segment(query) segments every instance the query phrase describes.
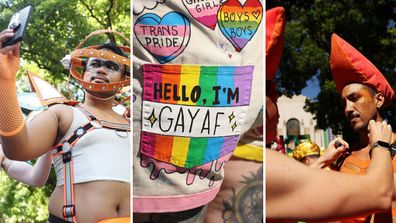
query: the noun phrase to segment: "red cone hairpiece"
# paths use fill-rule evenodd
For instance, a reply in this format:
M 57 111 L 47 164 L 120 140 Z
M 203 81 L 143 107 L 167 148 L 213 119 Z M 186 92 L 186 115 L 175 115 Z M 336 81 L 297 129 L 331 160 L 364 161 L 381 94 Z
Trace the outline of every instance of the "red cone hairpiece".
M 284 41 L 283 34 L 285 26 L 285 11 L 283 7 L 276 7 L 266 11 L 266 80 L 270 80 L 274 79 L 281 57 L 282 52 L 284 45 Z
M 360 83 L 371 87 L 384 95 L 385 100 L 384 105 L 385 107 L 390 104 L 394 96 L 394 92 L 389 83 L 378 69 L 364 56 L 357 50 L 347 42 L 334 33 L 332 36 L 330 61 L 330 65 L 334 81 L 335 81 L 337 90 L 340 94 L 345 86 L 352 83 Z

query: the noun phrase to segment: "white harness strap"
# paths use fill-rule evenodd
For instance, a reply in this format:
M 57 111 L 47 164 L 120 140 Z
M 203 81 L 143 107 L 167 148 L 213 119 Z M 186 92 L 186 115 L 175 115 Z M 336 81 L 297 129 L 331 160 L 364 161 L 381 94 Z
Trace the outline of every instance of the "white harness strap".
M 76 129 L 67 139 L 63 141 L 59 144 L 51 148 L 51 153 L 53 157 L 60 155 L 62 155 L 64 174 L 64 204 L 62 212 L 65 220 L 71 222 L 75 223 L 76 221 L 75 203 L 74 194 L 74 190 L 72 153 L 72 149 L 77 142 L 83 136 L 88 132 L 95 129 L 95 122 L 98 121 L 91 113 L 80 106 L 76 105 L 77 108 L 85 115 L 88 120 L 88 122 Z M 99 123 L 102 127 L 114 129 L 120 131 L 130 131 L 130 127 L 129 124 L 119 124 L 102 121 L 99 121 Z
M 72 154 L 72 149 L 79 139 L 88 132 L 94 129 L 94 127 L 91 123 L 92 120 L 96 120 L 94 116 L 88 116 L 88 122 L 82 126 L 78 128 L 65 140 L 61 143 L 52 148 L 51 149 L 51 153 L 53 157 L 60 155 L 62 155 L 64 178 L 64 205 L 62 210 L 65 220 L 72 222 L 76 222 L 75 204 L 74 193 L 73 169 Z

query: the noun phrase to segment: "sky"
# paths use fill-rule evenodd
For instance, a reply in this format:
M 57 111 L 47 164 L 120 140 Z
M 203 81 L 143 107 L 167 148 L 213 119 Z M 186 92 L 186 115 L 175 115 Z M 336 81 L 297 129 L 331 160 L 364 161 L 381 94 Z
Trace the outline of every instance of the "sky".
M 311 79 L 307 81 L 307 88 L 306 86 L 303 90 L 302 88 L 302 95 L 303 95 L 311 99 L 314 99 L 318 94 L 320 90 L 319 83 L 319 81 L 316 75 L 311 78 Z

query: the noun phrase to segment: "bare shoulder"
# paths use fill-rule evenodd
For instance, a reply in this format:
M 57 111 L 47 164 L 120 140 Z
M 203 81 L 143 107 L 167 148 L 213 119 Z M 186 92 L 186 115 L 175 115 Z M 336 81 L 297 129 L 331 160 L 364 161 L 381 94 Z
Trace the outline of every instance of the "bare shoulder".
M 57 104 L 50 106 L 48 110 L 53 111 L 51 112 L 57 113 L 72 112 L 72 109 L 70 105 L 62 104 Z

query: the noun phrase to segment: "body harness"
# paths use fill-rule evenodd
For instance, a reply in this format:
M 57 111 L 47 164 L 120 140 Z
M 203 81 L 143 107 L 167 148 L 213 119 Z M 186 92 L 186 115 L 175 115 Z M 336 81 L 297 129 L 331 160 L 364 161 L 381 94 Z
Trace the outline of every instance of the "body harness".
M 51 148 L 51 153 L 53 157 L 62 156 L 64 173 L 64 205 L 62 210 L 65 221 L 76 222 L 76 217 L 74 193 L 73 169 L 72 154 L 74 145 L 88 132 L 98 128 L 106 128 L 113 129 L 117 132 L 125 132 L 127 135 L 130 130 L 130 124 L 122 124 L 114 123 L 103 120 L 98 120 L 96 117 L 76 103 L 65 103 L 76 107 L 87 117 L 88 122 L 78 128 L 65 139 L 62 142 Z M 121 88 L 130 84 L 130 75 L 126 72 L 124 80 L 112 83 L 93 83 L 84 81 L 82 72 L 84 64 L 84 60 L 91 57 L 99 58 L 113 61 L 130 68 L 130 59 L 125 55 L 120 55 L 104 50 L 97 50 L 99 45 L 90 46 L 82 48 L 87 39 L 93 36 L 101 34 L 116 34 L 119 36 L 130 46 L 130 41 L 118 32 L 109 29 L 105 30 L 98 30 L 88 35 L 78 46 L 75 51 L 71 53 L 70 63 L 69 65 L 70 71 L 69 80 L 71 75 L 81 84 L 83 88 L 95 92 L 107 92 L 121 89 Z M 126 46 L 117 46 L 125 53 L 130 53 L 130 48 Z
M 60 143 L 51 148 L 52 157 L 62 156 L 63 165 L 64 183 L 64 205 L 62 210 L 65 220 L 72 222 L 76 222 L 75 204 L 74 195 L 73 166 L 72 157 L 72 150 L 75 144 L 87 133 L 95 129 L 104 128 L 113 129 L 118 132 L 124 132 L 126 133 L 130 131 L 130 124 L 121 124 L 109 122 L 103 120 L 99 120 L 93 115 L 85 109 L 78 104 L 74 106 L 79 109 L 84 115 L 88 120 L 85 124 L 79 127 L 73 132 L 64 140 Z

